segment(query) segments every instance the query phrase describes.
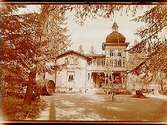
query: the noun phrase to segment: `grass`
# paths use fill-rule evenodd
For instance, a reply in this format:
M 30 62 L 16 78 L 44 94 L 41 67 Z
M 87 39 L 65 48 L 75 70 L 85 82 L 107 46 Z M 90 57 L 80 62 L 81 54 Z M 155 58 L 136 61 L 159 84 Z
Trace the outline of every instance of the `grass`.
M 3 114 L 5 118 L 5 120 L 10 121 L 17 120 L 21 120 L 32 119 L 30 120 L 36 119 L 39 115 L 41 111 L 45 109 L 47 105 L 46 102 L 40 99 L 40 100 L 32 102 L 33 103 L 29 106 L 27 105 L 23 105 L 23 99 L 18 98 L 10 96 L 6 97 L 3 97 L 2 104 L 3 110 Z

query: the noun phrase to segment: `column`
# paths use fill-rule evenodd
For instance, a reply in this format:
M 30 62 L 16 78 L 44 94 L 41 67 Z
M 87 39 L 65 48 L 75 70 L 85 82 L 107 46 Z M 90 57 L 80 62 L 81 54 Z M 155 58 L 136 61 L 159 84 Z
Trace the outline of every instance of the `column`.
M 111 81 L 113 84 L 113 72 L 111 72 Z
M 127 73 L 125 71 L 124 75 L 124 79 L 125 87 L 127 90 Z
M 109 84 L 111 84 L 111 71 L 109 74 Z
M 124 78 L 124 73 L 122 72 L 120 73 L 121 77 L 121 81 L 122 85 L 121 83 L 121 88 L 124 88 L 125 87 Z
M 104 77 L 105 83 L 104 84 L 106 87 L 106 73 L 104 73 L 105 75 L 105 79 Z
M 121 67 L 125 67 L 123 65 L 123 59 L 121 57 Z
M 108 73 L 106 73 L 106 78 L 105 76 L 106 80 L 106 86 L 108 83 Z

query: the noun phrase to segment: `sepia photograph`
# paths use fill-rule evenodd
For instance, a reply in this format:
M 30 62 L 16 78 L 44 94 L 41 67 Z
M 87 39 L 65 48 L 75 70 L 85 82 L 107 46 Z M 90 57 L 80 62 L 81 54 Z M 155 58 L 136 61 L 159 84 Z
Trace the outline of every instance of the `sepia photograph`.
M 160 123 L 167 124 L 167 28 L 167 7 L 166 3 L 134 4 L 136 3 L 114 3 L 110 2 L 106 3 L 79 4 L 75 3 L 71 4 L 67 3 L 20 3 L 0 2 L 0 98 L 0 124 L 14 122 L 66 122 L 74 123 L 78 122 L 111 123 Z

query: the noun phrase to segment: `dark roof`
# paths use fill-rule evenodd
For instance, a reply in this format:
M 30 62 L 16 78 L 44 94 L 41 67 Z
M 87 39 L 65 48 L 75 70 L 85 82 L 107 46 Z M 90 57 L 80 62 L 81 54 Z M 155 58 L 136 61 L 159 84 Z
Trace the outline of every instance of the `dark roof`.
M 123 34 L 122 36 L 122 34 L 118 32 L 118 26 L 116 22 L 114 22 L 112 28 L 113 32 L 112 30 L 112 34 L 111 32 L 106 38 L 106 43 L 117 43 L 117 44 L 121 43 L 125 43 L 126 38 L 125 38 Z
M 118 43 L 116 44 L 121 43 L 125 43 L 126 38 L 124 37 L 125 36 L 120 33 L 116 31 L 113 31 L 113 32 L 109 34 L 106 38 L 106 43 Z

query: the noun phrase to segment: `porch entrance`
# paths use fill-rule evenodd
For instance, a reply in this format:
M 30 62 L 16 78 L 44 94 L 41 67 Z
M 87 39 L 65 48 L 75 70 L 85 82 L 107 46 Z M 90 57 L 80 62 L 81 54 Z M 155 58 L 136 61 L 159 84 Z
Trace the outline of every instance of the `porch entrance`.
M 103 83 L 104 85 L 105 79 L 105 74 L 102 72 L 92 72 L 91 78 L 93 79 L 94 87 L 98 87 L 98 88 L 102 87 Z
M 113 79 L 113 83 L 118 84 L 122 84 L 122 80 L 121 73 L 119 72 L 114 72 L 112 75 Z

